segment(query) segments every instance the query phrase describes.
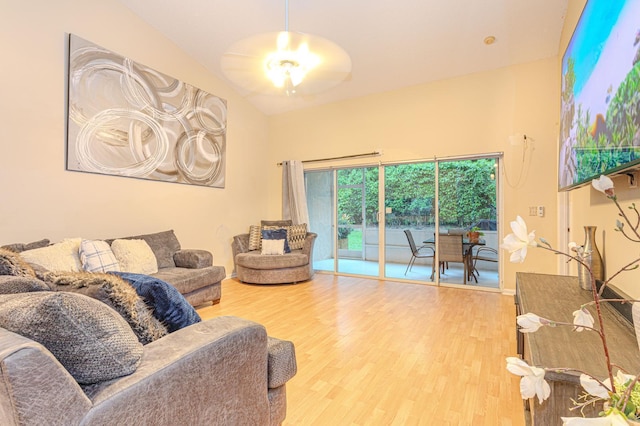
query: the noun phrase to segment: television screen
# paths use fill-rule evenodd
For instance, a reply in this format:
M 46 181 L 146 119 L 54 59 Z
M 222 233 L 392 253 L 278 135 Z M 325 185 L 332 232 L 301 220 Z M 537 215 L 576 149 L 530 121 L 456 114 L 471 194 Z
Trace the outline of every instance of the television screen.
M 559 146 L 559 189 L 564 190 L 580 186 L 602 174 L 613 174 L 640 164 L 640 0 L 590 0 L 586 4 L 562 60 L 560 141 Z

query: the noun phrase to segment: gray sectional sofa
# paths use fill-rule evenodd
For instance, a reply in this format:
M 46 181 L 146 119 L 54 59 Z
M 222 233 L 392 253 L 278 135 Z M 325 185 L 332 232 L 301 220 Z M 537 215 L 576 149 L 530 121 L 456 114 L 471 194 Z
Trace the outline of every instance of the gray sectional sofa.
M 187 300 L 191 305 L 196 306 L 209 302 L 216 303 L 221 299 L 221 282 L 226 276 L 224 266 L 213 266 L 213 256 L 209 251 L 194 249 L 182 249 L 180 243 L 173 230 L 154 233 L 125 237 L 121 239 L 130 239 L 143 240 L 148 244 L 156 258 L 158 272 L 149 275 L 167 282 L 175 287 Z M 21 243 L 9 244 L 1 247 L 19 253 L 25 251 L 44 247 L 49 244 L 49 240 L 46 239 L 27 244 Z M 105 239 L 110 244 L 116 239 Z
M 219 317 L 195 324 L 170 334 L 144 346 L 138 367 L 129 375 L 82 387 L 45 347 L 21 335 L 0 328 L 0 424 L 7 426 L 74 425 L 125 425 L 129 424 L 161 426 L 190 425 L 278 425 L 284 420 L 286 413 L 286 397 L 285 384 L 296 372 L 295 354 L 292 343 L 268 337 L 264 327 L 250 321 L 234 317 Z
M 220 284 L 225 269 L 211 266 L 211 254 L 197 250 L 181 250 L 173 231 L 127 238 L 147 241 L 148 259 L 158 262 L 157 276 L 176 287 L 160 282 L 160 289 L 169 290 L 169 309 L 156 298 L 143 298 L 126 279 L 114 273 L 38 269 L 25 261 L 29 249 L 48 248 L 45 254 L 64 252 L 59 264 L 67 264 L 67 254 L 75 254 L 74 241 L 49 245 L 47 240 L 28 244 L 13 244 L 0 251 L 0 425 L 17 426 L 53 425 L 279 425 L 286 416 L 286 384 L 297 372 L 295 350 L 292 342 L 269 337 L 261 324 L 235 317 L 220 317 L 202 321 L 192 306 L 220 298 Z M 175 330 L 168 326 L 180 322 Z M 51 257 L 42 259 L 52 265 Z

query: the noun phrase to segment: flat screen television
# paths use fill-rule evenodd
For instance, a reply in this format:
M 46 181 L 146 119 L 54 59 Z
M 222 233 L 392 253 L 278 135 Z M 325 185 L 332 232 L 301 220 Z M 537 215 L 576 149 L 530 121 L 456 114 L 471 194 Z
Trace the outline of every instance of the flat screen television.
M 612 175 L 640 165 L 640 0 L 589 0 L 586 4 L 562 59 L 560 140 L 559 147 L 559 190 L 565 190 L 582 186 L 602 174 Z

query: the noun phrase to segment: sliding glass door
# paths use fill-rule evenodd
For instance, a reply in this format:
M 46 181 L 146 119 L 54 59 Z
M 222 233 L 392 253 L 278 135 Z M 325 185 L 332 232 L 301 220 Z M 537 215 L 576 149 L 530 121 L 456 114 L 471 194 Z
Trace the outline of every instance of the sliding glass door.
M 305 172 L 310 219 L 310 229 L 319 234 L 314 251 L 314 266 L 316 270 L 414 281 L 499 288 L 498 245 L 498 156 L 483 157 L 345 168 Z

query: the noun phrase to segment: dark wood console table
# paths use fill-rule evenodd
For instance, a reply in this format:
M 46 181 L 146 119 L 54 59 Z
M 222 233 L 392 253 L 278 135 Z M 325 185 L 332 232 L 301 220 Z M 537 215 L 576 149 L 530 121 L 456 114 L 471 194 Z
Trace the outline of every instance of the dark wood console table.
M 594 375 L 600 379 L 606 379 L 607 373 L 601 341 L 596 333 L 584 331 L 579 333 L 569 326 L 543 327 L 534 333 L 523 333 L 517 332 L 518 354 L 531 365 L 550 368 L 576 368 Z M 516 282 L 516 310 L 518 315 L 530 312 L 549 319 L 573 323 L 573 311 L 579 309 L 582 304 L 593 300 L 590 291 L 583 290 L 579 287 L 577 277 L 526 273 L 517 273 Z M 546 378 L 551 388 L 551 396 L 540 405 L 536 397 L 525 402 L 525 414 L 532 425 L 562 425 L 561 416 L 579 417 L 581 412 L 568 410 L 573 406 L 571 399 L 577 399 L 583 391 L 579 383 L 579 373 L 558 373 L 546 372 Z M 606 335 L 612 362 L 631 374 L 640 374 L 640 353 L 633 326 L 629 321 L 610 305 L 603 303 L 603 310 Z M 591 412 L 584 413 L 594 418 L 600 410 L 596 408 Z M 590 309 L 595 319 L 595 309 Z M 614 367 L 614 374 L 618 369 Z

